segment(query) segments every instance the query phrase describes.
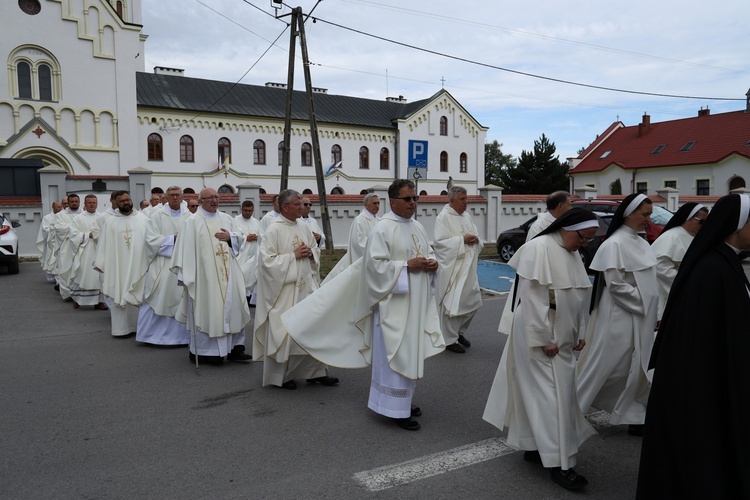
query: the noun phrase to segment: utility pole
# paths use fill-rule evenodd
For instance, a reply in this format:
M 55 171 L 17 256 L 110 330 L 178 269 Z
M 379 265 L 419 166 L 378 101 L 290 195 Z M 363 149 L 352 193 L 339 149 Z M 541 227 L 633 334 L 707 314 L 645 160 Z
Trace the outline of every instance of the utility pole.
M 292 100 L 293 94 L 295 37 L 299 34 L 303 61 L 303 67 L 308 107 L 308 115 L 310 127 L 314 163 L 323 229 L 326 239 L 326 250 L 332 251 L 334 247 L 327 202 L 325 185 L 317 124 L 314 105 L 313 94 L 303 16 L 301 7 L 292 8 L 288 75 L 284 139 L 284 148 L 282 156 L 281 190 L 287 189 L 290 161 L 291 145 Z

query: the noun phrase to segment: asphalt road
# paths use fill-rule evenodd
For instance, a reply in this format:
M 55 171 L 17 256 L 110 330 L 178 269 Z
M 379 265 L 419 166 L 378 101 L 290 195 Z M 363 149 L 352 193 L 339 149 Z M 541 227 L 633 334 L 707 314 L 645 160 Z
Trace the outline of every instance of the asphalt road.
M 45 283 L 38 263 L 22 263 L 20 275 L 0 274 L 0 386 L 3 392 L 0 425 L 0 499 L 87 498 L 168 498 L 423 499 L 634 498 L 641 439 L 629 436 L 625 426 L 610 427 L 595 415 L 591 417 L 600 434 L 584 443 L 575 469 L 589 478 L 590 485 L 580 493 L 568 492 L 550 481 L 544 468 L 522 461 L 522 454 L 504 445 L 504 434 L 482 420 L 482 413 L 506 337 L 495 333 L 504 302 L 503 297 L 489 297 L 476 316 L 468 337 L 474 342 L 466 354 L 444 353 L 426 361 L 426 378 L 418 383 L 415 401 L 423 411 L 421 431 L 407 432 L 366 408 L 370 370 L 331 370 L 342 381 L 338 387 L 310 386 L 299 380 L 297 391 L 261 387 L 261 365 L 203 366 L 197 371 L 187 358 L 187 350 L 154 348 L 110 336 L 109 313 L 85 308 L 75 310 Z

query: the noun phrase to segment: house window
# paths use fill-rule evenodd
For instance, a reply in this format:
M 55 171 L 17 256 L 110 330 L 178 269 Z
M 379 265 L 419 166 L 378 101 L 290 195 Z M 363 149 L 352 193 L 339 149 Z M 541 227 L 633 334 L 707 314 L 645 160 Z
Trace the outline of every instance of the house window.
M 461 153 L 460 158 L 460 173 L 467 173 L 468 169 L 468 161 L 467 154 L 465 153 Z
M 180 162 L 194 162 L 194 141 L 189 135 L 185 135 L 180 138 Z
M 118 15 L 122 20 L 123 17 L 123 6 L 122 1 L 117 1 L 116 4 L 116 11 Z
M 255 140 L 253 147 L 253 160 L 254 164 L 259 165 L 266 165 L 266 151 L 265 142 L 261 140 Z
M 664 187 L 667 188 L 672 188 L 676 189 L 677 187 L 677 181 L 675 180 L 671 180 L 669 181 L 664 181 Z
M 359 169 L 369 169 L 369 152 L 368 148 L 363 146 L 359 151 Z
M 448 172 L 448 156 L 447 152 L 444 151 L 440 153 L 440 172 Z
M 341 162 L 342 160 L 342 150 L 340 146 L 338 145 L 334 145 L 331 149 L 331 160 L 333 165 L 337 165 L 336 164 Z
M 217 191 L 218 194 L 234 194 L 234 189 L 229 185 L 225 184 L 225 185 L 220 186 Z
M 302 144 L 301 149 L 301 166 L 312 166 L 312 149 L 310 144 L 306 142 Z
M 648 189 L 648 187 L 647 182 L 637 182 L 636 185 L 636 193 L 641 194 L 646 194 Z
M 680 149 L 680 152 L 686 152 L 690 150 L 695 145 L 696 141 L 691 141 L 687 143 Z
M 159 134 L 153 133 L 148 136 L 148 161 L 163 161 L 163 147 L 162 138 Z
M 279 166 L 283 165 L 284 146 L 284 142 L 283 141 L 278 143 L 278 164 Z
M 666 144 L 663 144 L 658 146 L 652 151 L 651 155 L 655 155 L 659 154 L 666 148 Z
M 380 169 L 383 170 L 388 170 L 389 168 L 389 150 L 386 148 L 381 148 L 380 153 Z
M 710 184 L 709 179 L 696 179 L 696 195 L 701 196 L 708 196 L 710 192 Z
M 52 77 L 50 65 L 42 64 L 38 66 L 39 95 L 39 99 L 41 100 L 52 101 Z
M 32 99 L 31 71 L 30 64 L 22 61 L 17 64 L 17 70 L 18 86 L 19 98 L 23 98 Z
M 448 122 L 447 117 L 441 115 L 440 120 L 440 135 L 443 136 L 447 136 L 448 134 Z
M 220 164 L 231 163 L 231 142 L 226 137 L 219 139 L 217 144 L 218 148 L 218 156 Z

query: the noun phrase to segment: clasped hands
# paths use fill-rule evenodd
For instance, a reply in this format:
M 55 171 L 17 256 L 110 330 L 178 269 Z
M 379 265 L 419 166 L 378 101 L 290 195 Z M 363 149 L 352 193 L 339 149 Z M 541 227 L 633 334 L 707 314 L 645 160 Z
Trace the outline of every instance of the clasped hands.
M 314 259 L 314 255 L 312 249 L 305 244 L 303 243 L 294 249 L 294 254 L 296 259 L 298 260 L 303 258 L 307 258 Z
M 415 257 L 407 261 L 407 268 L 409 272 L 433 272 L 437 271 L 438 267 L 438 262 L 434 259 L 428 259 L 424 257 Z
M 463 239 L 465 244 L 470 245 L 474 245 L 479 243 L 479 238 L 477 235 L 469 234 L 464 234 Z

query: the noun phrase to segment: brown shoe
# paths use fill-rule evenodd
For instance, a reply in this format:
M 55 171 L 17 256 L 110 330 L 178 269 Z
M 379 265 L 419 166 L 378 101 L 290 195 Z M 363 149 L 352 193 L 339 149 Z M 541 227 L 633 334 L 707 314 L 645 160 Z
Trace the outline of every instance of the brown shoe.
M 105 303 L 101 302 L 95 306 L 95 309 L 100 310 L 108 310 L 108 306 Z
M 79 304 L 74 301 L 73 302 L 73 307 L 74 309 L 78 309 L 80 307 Z

